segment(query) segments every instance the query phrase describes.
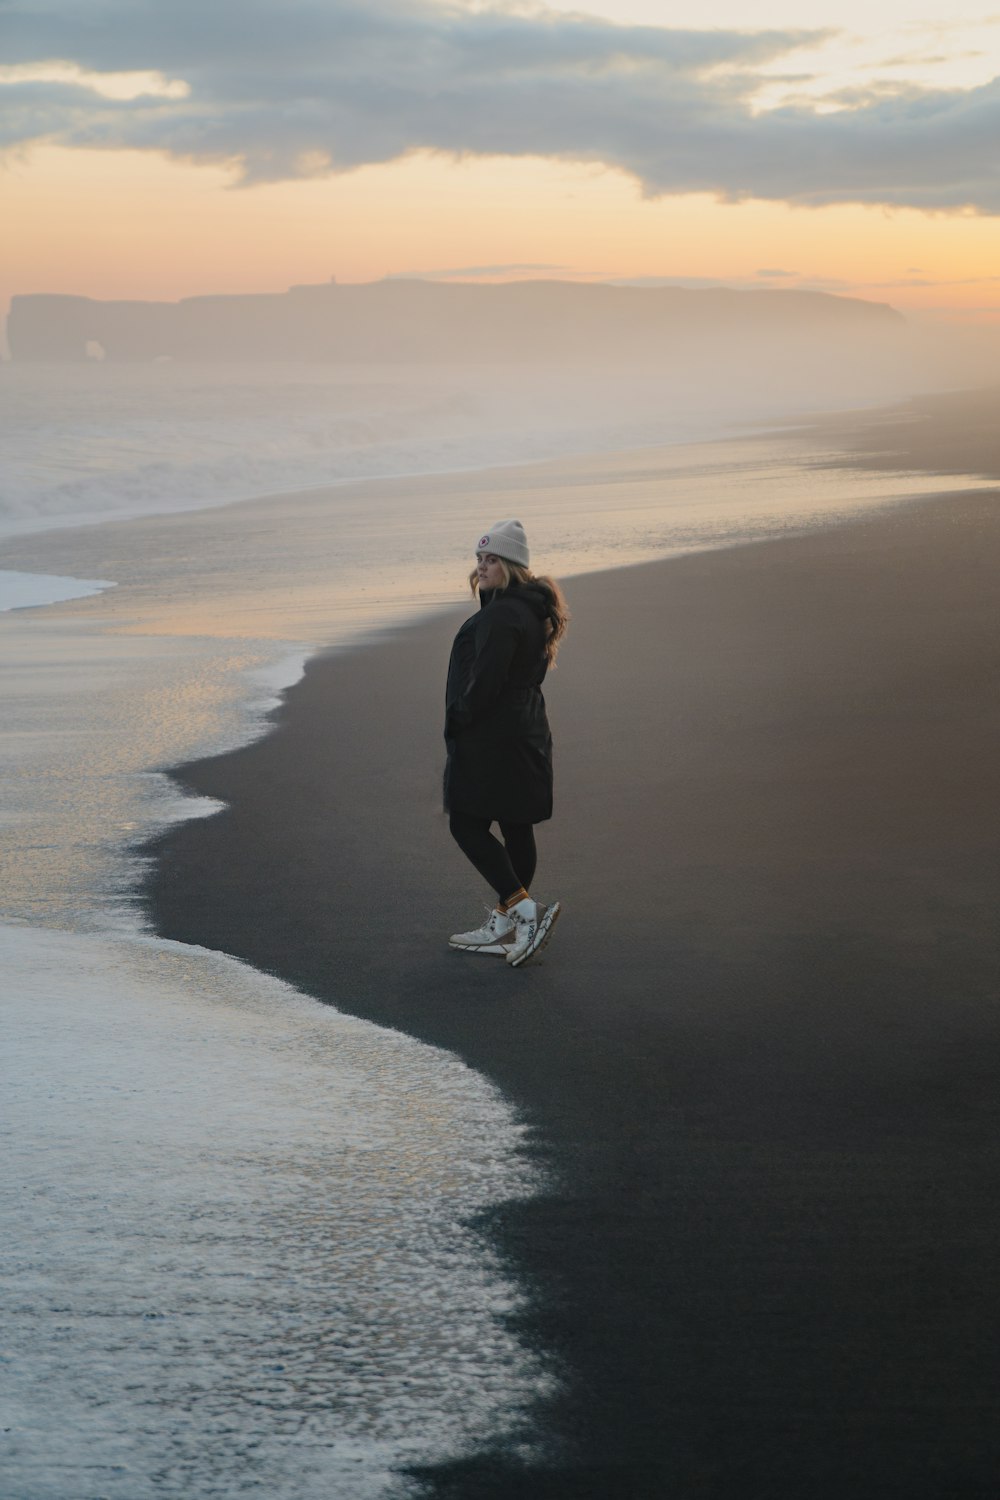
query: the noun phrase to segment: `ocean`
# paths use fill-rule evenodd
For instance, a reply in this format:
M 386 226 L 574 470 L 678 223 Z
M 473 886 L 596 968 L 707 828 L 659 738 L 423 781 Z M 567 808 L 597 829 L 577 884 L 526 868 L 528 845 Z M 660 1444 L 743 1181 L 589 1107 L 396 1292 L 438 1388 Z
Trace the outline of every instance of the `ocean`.
M 172 820 L 211 815 L 215 805 L 181 794 L 167 770 L 267 733 L 271 712 L 312 651 L 350 648 L 431 610 L 461 609 L 476 537 L 497 518 L 524 520 L 539 568 L 571 582 L 573 574 L 793 532 L 934 492 L 986 485 L 975 478 L 866 473 L 846 466 L 766 401 L 692 409 L 655 383 L 545 370 L 514 378 L 474 371 L 85 365 L 0 368 L 0 680 L 5 708 L 0 733 L 0 967 L 12 1082 L 5 1124 L 14 1154 L 7 1208 L 11 1306 L 3 1492 L 14 1500 L 263 1493 L 269 1500 L 407 1495 L 402 1466 L 453 1459 L 494 1443 L 537 1451 L 534 1409 L 558 1385 L 560 1371 L 519 1341 L 508 1316 L 524 1295 L 473 1223 L 485 1207 L 546 1189 L 511 1104 L 456 1058 L 357 1019 L 319 1003 L 225 956 L 161 941 L 148 931 L 135 895 L 149 836 Z

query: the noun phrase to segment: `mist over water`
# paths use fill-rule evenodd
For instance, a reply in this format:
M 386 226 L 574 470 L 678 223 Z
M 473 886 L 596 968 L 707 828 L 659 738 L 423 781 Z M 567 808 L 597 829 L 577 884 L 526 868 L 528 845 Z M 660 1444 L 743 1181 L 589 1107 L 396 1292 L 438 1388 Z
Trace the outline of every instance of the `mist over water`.
M 593 350 L 572 359 L 464 364 L 457 361 L 347 364 L 270 362 L 190 363 L 162 361 L 0 364 L 0 537 L 119 517 L 200 509 L 241 499 L 368 477 L 443 472 L 707 438 L 827 411 L 896 401 L 918 392 L 994 379 L 1000 366 L 996 341 L 894 321 L 867 327 L 786 323 L 772 332 L 718 326 L 680 333 L 656 357 L 629 361 Z

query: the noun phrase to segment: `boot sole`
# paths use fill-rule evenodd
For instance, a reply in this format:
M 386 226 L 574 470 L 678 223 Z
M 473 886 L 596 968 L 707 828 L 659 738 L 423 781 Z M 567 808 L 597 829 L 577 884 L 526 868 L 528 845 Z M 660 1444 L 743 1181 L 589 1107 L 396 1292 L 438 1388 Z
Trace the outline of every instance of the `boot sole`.
M 561 909 L 559 902 L 555 902 L 547 910 L 545 916 L 539 925 L 534 942 L 524 954 L 520 955 L 515 959 L 508 959 L 509 966 L 514 968 L 522 966 L 540 953 L 548 943 Z
M 449 942 L 449 947 L 451 951 L 501 956 L 505 957 L 509 950 L 509 945 L 490 944 L 486 945 L 468 945 Z

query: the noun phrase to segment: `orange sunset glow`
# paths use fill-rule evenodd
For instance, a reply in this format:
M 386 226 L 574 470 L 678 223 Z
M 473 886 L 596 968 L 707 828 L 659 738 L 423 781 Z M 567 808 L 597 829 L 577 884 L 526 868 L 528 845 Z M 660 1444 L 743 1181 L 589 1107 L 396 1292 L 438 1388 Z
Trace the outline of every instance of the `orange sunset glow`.
M 390 275 L 455 273 L 490 279 L 517 274 L 587 280 L 655 277 L 818 287 L 946 317 L 1000 315 L 1000 220 L 968 213 L 926 214 L 910 209 L 846 204 L 813 209 L 766 202 L 724 203 L 706 194 L 647 199 L 624 173 L 595 166 L 498 158 L 460 161 L 421 152 L 396 165 L 365 167 L 343 176 L 237 188 L 226 168 L 185 165 L 151 153 L 76 151 L 46 146 L 7 168 L 5 198 L 17 229 L 4 261 L 4 293 L 73 291 L 88 296 L 172 299 L 204 292 L 281 291 L 292 282 L 367 281 Z M 525 270 L 477 271 L 492 264 Z M 74 245 L 67 265 L 67 236 Z
M 877 21 L 855 7 L 762 5 L 747 30 L 744 10 L 720 0 L 707 6 L 695 33 L 668 0 L 606 0 L 588 16 L 563 4 L 524 12 L 428 4 L 408 12 L 443 54 L 420 69 L 387 25 L 364 52 L 362 86 L 346 106 L 338 95 L 343 59 L 331 53 L 327 75 L 295 47 L 294 16 L 287 16 L 288 69 L 261 87 L 260 105 L 248 111 L 241 89 L 255 49 L 251 41 L 231 61 L 200 57 L 198 38 L 144 36 L 139 14 L 126 4 L 108 6 L 108 35 L 26 25 L 0 75 L 0 95 L 13 119 L 2 169 L 6 227 L 0 302 L 23 292 L 67 292 L 102 298 L 174 299 L 203 292 L 279 291 L 294 283 L 410 275 L 447 279 L 661 280 L 817 289 L 880 301 L 938 320 L 990 323 L 1000 316 L 1000 251 L 992 80 L 1000 70 L 1000 28 L 986 10 L 957 23 L 899 4 L 882 7 Z M 498 108 L 522 106 L 526 121 L 477 115 L 476 70 L 486 68 Z M 387 125 L 378 91 L 404 74 L 410 97 Z M 330 47 L 348 8 L 332 3 L 327 9 Z M 136 25 L 124 41 L 111 22 L 132 15 Z

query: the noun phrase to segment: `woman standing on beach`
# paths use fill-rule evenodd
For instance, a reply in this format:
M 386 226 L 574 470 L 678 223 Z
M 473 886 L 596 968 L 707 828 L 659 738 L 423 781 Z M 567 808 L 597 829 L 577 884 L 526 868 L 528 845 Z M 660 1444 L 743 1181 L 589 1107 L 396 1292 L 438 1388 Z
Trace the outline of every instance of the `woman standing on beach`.
M 471 952 L 502 955 L 514 967 L 525 963 L 546 944 L 559 913 L 559 902 L 543 906 L 529 895 L 537 861 L 533 825 L 552 816 L 552 743 L 541 685 L 566 627 L 568 612 L 559 587 L 549 578 L 537 578 L 528 570 L 529 550 L 522 522 L 512 519 L 496 523 L 476 544 L 477 565 L 470 575 L 471 593 L 479 595 L 480 610 L 460 628 L 452 649 L 447 678 L 445 738 L 448 752 L 443 793 L 452 835 L 469 860 L 497 894 L 496 904 L 482 928 L 450 937 L 450 947 Z M 498 823 L 503 843 L 490 832 L 492 823 Z

